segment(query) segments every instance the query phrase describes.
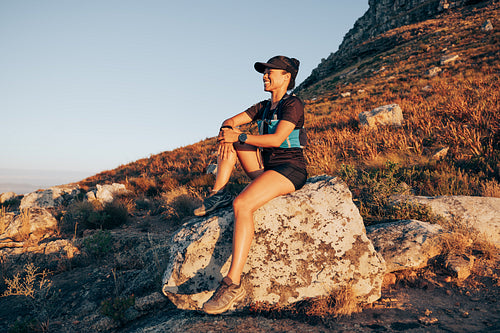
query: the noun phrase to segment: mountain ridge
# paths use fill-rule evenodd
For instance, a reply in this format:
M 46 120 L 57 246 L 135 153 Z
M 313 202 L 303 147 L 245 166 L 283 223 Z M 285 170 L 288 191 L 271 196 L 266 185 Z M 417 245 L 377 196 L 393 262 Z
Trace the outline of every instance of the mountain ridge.
M 495 1 L 482 1 L 460 0 L 455 1 L 437 0 L 413 0 L 409 1 L 397 0 L 370 0 L 367 12 L 355 22 L 353 27 L 347 32 L 337 51 L 333 52 L 316 67 L 312 72 L 295 90 L 297 93 L 301 91 L 336 72 L 353 64 L 363 56 L 363 52 L 359 52 L 359 46 L 388 31 L 403 26 L 428 20 L 448 11 L 481 2 L 487 4 Z

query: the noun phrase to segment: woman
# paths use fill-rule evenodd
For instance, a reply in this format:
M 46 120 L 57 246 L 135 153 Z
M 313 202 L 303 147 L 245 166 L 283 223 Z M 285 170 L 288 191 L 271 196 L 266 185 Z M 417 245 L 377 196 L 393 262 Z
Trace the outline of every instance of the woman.
M 299 66 L 299 60 L 282 56 L 275 56 L 266 63 L 256 62 L 254 68 L 263 75 L 264 90 L 271 93 L 271 99 L 259 103 L 223 122 L 218 137 L 218 169 L 212 195 L 205 199 L 203 205 L 195 211 L 195 215 L 202 216 L 230 203 L 232 198 L 225 190 L 237 158 L 245 171 L 252 181 L 233 201 L 233 206 L 235 218 L 232 251 L 232 262 L 228 273 L 212 297 L 204 304 L 203 309 L 206 313 L 215 314 L 224 312 L 246 295 L 241 285 L 241 275 L 248 255 L 254 232 L 253 212 L 275 197 L 290 193 L 301 188 L 307 180 L 306 165 L 302 150 L 305 143 L 303 103 L 297 97 L 288 95 L 287 91 L 293 89 Z M 253 121 L 259 122 L 259 135 L 252 135 L 240 132 L 236 127 Z M 261 161 L 259 146 L 262 150 L 262 159 Z

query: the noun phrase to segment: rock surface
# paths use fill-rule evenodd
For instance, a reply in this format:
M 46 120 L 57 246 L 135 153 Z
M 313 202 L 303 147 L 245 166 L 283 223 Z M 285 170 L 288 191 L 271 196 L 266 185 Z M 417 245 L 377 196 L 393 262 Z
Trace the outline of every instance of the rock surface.
M 80 251 L 69 241 L 63 239 L 47 241 L 58 234 L 58 225 L 57 221 L 53 215 L 45 209 L 39 208 L 24 209 L 19 213 L 7 213 L 0 217 L 0 257 L 3 255 L 7 256 L 18 255 L 24 253 L 40 253 L 48 255 L 59 254 L 64 254 L 66 257 L 71 258 Z
M 486 20 L 481 27 L 481 30 L 487 32 L 492 31 L 494 28 L 492 22 L 490 20 Z
M 440 196 L 436 197 L 414 196 L 395 196 L 391 198 L 396 202 L 406 202 L 415 203 L 430 207 L 433 213 L 441 216 L 450 221 L 461 223 L 462 227 L 471 228 L 476 232 L 481 233 L 484 238 L 494 244 L 495 246 L 500 247 L 500 198 L 488 197 L 460 196 Z
M 450 63 L 454 63 L 459 57 L 459 55 L 455 54 L 449 54 L 447 55 L 443 55 L 440 60 L 440 64 L 443 65 Z
M 17 195 L 13 192 L 6 192 L 1 194 L 0 195 L 0 204 L 2 204 L 6 202 L 15 198 L 16 198 Z
M 464 280 L 470 276 L 474 262 L 474 257 L 469 255 L 463 254 L 454 254 L 447 257 L 445 261 L 445 266 L 448 271 L 460 281 Z
M 89 201 L 96 200 L 103 204 L 107 204 L 112 202 L 116 196 L 125 194 L 128 192 L 124 184 L 115 183 L 111 184 L 101 185 L 96 185 L 96 190 L 94 191 L 87 192 L 86 196 Z
M 56 186 L 42 191 L 38 191 L 30 193 L 24 196 L 21 201 L 20 208 L 21 210 L 29 208 L 50 208 L 58 206 L 62 204 L 63 202 L 74 199 L 80 192 L 79 186 L 75 185 L 68 185 L 64 186 Z
M 398 104 L 391 104 L 389 105 L 381 106 L 374 109 L 370 111 L 366 111 L 359 114 L 359 118 L 361 126 L 373 127 L 390 125 L 395 126 L 401 126 L 403 119 L 403 114 L 401 109 Z
M 438 75 L 442 70 L 440 67 L 435 66 L 431 68 L 426 72 L 426 75 L 430 77 L 434 77 Z
M 360 302 L 372 302 L 379 298 L 385 269 L 383 258 L 375 252 L 372 244 L 366 235 L 362 219 L 357 208 L 353 203 L 351 193 L 343 182 L 336 178 L 320 176 L 308 180 L 304 188 L 291 194 L 275 198 L 254 213 L 255 235 L 244 272 L 243 284 L 247 292 L 247 303 L 258 301 L 285 304 L 316 296 L 327 295 L 333 290 L 351 287 Z M 184 309 L 198 309 L 211 295 L 229 268 L 231 250 L 233 217 L 232 208 L 210 217 L 194 219 L 183 226 L 172 239 L 171 258 L 163 278 L 163 291 L 177 307 Z
M 433 258 L 441 253 L 441 247 L 439 241 L 439 237 L 443 230 L 439 225 L 432 224 L 415 220 L 406 220 L 374 225 L 367 227 L 367 236 L 373 243 L 376 250 L 384 257 L 387 268 L 387 272 L 392 272 L 401 270 L 422 268 L 426 266 L 429 259 Z

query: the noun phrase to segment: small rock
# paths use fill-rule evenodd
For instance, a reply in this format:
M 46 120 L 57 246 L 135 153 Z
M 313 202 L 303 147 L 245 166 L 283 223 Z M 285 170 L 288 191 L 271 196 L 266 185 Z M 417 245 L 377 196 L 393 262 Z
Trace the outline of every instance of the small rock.
M 359 114 L 359 121 L 362 126 L 366 126 L 371 128 L 376 127 L 379 125 L 386 125 L 401 126 L 403 121 L 403 114 L 401 109 L 398 104 L 391 104 L 378 107 L 370 111 L 366 111 Z
M 344 98 L 347 97 L 351 96 L 351 93 L 349 92 L 345 92 L 340 94 L 342 98 L 343 96 Z
M 137 299 L 136 298 L 135 304 L 135 308 L 142 311 L 150 310 L 151 309 L 163 305 L 167 302 L 167 298 L 159 292 L 155 292 L 151 294 Z
M 445 265 L 446 269 L 452 273 L 456 277 L 461 281 L 465 280 L 466 278 L 470 276 L 471 272 L 474 262 L 474 257 L 463 254 L 461 255 L 451 255 L 446 258 Z
M 126 194 L 129 192 L 127 191 L 125 184 L 114 183 L 112 184 L 102 185 L 96 184 L 97 190 L 95 194 L 96 199 L 100 201 L 101 203 L 106 204 L 110 203 L 114 200 L 116 196 Z
M 428 92 L 432 91 L 432 87 L 431 85 L 427 85 L 423 87 L 422 90 L 422 91 L 427 92 Z
M 104 332 L 108 332 L 117 327 L 117 323 L 112 319 L 108 317 L 100 317 L 99 319 L 95 321 L 91 328 L 95 331 Z
M 456 61 L 459 57 L 459 55 L 455 54 L 448 54 L 450 55 L 445 55 L 441 57 L 440 64 L 443 65 L 450 63 L 452 63 Z
M 209 164 L 206 168 L 206 174 L 212 174 L 216 175 L 217 173 L 217 165 L 216 163 L 213 163 Z
M 427 71 L 426 75 L 430 77 L 433 77 L 439 74 L 442 70 L 440 67 L 435 66 L 433 67 Z
M 432 160 L 437 161 L 443 159 L 448 153 L 450 147 L 445 147 L 440 149 L 436 152 L 434 154 L 431 158 Z
M 465 318 L 469 318 L 470 314 L 469 312 L 464 310 L 460 310 L 460 313 L 461 317 Z
M 489 19 L 485 21 L 481 27 L 481 30 L 486 32 L 491 31 L 493 30 L 493 26 L 490 20 Z
M 5 192 L 7 193 L 2 193 L 0 196 L 0 204 L 1 204 L 13 199 L 17 196 L 14 192 Z
M 430 316 L 431 313 L 432 315 L 432 311 L 428 309 L 426 309 L 425 312 L 425 316 Z
M 422 316 L 418 319 L 421 324 L 428 325 L 436 324 L 438 321 L 438 319 L 434 317 L 426 317 Z
M 395 284 L 397 279 L 395 274 L 391 273 L 387 273 L 384 277 L 382 284 L 383 287 L 388 287 L 386 286 L 394 285 Z
M 92 191 L 88 192 L 86 194 L 87 201 L 93 202 L 91 201 L 97 200 L 97 199 L 94 192 Z
M 365 90 L 364 89 L 360 89 L 356 92 L 359 94 L 361 94 L 365 93 Z

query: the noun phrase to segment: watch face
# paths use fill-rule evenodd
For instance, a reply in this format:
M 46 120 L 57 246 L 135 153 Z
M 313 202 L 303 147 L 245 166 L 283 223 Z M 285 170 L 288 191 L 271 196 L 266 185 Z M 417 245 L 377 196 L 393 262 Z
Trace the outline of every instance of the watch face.
M 241 133 L 238 138 L 238 139 L 241 143 L 245 143 L 245 142 L 247 139 L 247 135 L 245 133 Z

